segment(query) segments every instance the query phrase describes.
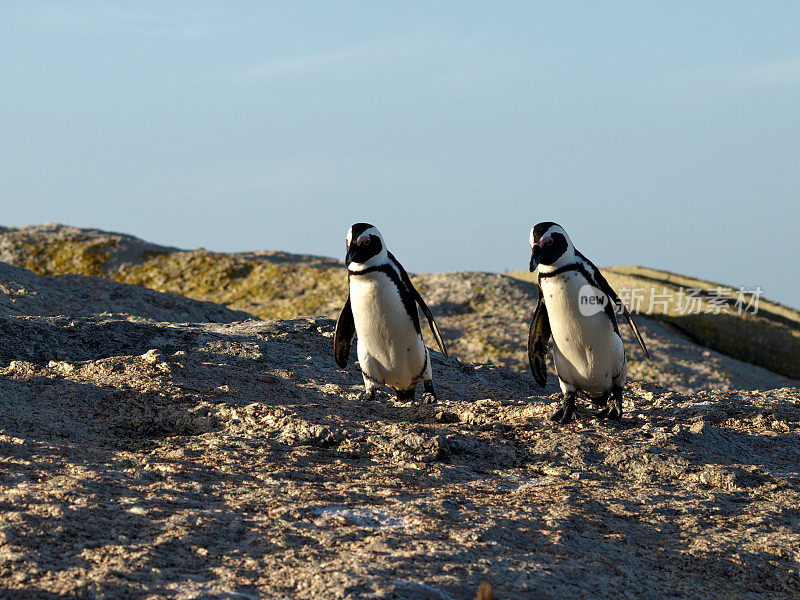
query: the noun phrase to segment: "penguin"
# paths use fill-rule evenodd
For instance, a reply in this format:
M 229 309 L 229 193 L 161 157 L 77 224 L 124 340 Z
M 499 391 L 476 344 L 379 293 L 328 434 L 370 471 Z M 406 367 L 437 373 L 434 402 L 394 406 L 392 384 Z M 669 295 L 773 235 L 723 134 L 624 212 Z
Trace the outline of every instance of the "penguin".
M 624 314 L 640 345 L 645 357 L 650 358 L 645 343 L 630 313 L 597 267 L 574 247 L 565 230 L 555 222 L 541 222 L 530 231 L 529 243 L 532 251 L 530 272 L 538 271 L 539 299 L 529 328 L 528 355 L 530 367 L 535 380 L 543 388 L 548 380 L 546 360 L 550 335 L 554 340 L 553 356 L 563 398 L 561 406 L 550 418 L 563 425 L 573 420 L 576 396 L 579 392 L 588 396 L 599 409 L 598 417 L 619 420 L 622 415 L 622 394 L 628 376 L 623 342 L 619 332 L 616 315 L 618 311 Z
M 346 367 L 354 334 L 358 337 L 357 352 L 365 387 L 362 399 L 374 400 L 379 386 L 386 385 L 393 389 L 400 401 L 414 401 L 416 388 L 419 381 L 424 383 L 423 403 L 436 403 L 429 350 L 424 343 L 421 331 L 418 306 L 426 317 L 431 331 L 443 355 L 448 356 L 444 342 L 432 314 L 403 267 L 387 248 L 382 235 L 376 227 L 367 223 L 356 223 L 349 229 L 346 239 L 346 264 L 349 282 L 349 294 L 337 321 L 334 337 L 334 355 L 336 363 L 342 368 Z

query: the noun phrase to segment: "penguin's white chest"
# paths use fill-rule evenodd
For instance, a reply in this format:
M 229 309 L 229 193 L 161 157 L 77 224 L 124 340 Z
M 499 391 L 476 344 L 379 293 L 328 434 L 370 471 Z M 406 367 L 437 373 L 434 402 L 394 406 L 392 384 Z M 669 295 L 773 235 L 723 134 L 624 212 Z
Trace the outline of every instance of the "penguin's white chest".
M 350 276 L 350 300 L 358 342 L 358 357 L 362 370 L 371 377 L 398 389 L 408 389 L 420 377 L 426 362 L 426 350 L 421 336 L 417 331 L 402 301 L 399 291 L 391 279 L 384 273 L 376 272 L 361 276 Z
M 625 362 L 623 345 L 602 305 L 587 298 L 588 284 L 584 276 L 574 270 L 559 275 L 540 279 L 540 285 L 546 306 L 555 347 L 554 358 L 559 377 L 566 382 L 591 395 L 600 395 L 610 390 L 613 381 L 618 381 L 625 371 Z M 598 289 L 598 294 L 605 297 Z

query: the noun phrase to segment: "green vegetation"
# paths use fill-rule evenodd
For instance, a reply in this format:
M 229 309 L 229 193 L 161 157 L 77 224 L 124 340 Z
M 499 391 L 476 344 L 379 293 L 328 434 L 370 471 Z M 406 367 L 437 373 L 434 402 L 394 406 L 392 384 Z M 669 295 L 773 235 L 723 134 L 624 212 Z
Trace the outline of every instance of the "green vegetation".
M 55 239 L 45 245 L 34 243 L 26 242 L 27 254 L 24 266 L 41 275 L 79 274 L 93 276 L 105 276 L 103 268 L 110 254 L 110 250 L 116 245 L 113 240 L 108 243 L 77 239 Z
M 336 305 L 342 305 L 347 293 L 347 279 L 342 269 L 275 263 L 201 251 L 156 255 L 139 264 L 128 266 L 114 273 L 113 278 L 119 281 L 217 303 L 243 310 L 264 319 L 278 319 L 310 314 L 330 314 Z

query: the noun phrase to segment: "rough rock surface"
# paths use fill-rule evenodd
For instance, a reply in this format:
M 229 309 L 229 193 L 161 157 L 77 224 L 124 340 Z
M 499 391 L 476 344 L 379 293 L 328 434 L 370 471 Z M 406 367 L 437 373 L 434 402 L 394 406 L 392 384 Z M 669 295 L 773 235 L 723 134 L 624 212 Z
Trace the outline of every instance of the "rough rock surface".
M 157 292 L 137 286 L 118 283 L 101 278 L 72 275 L 41 277 L 28 270 L 15 267 L 0 262 L 0 318 L 27 315 L 46 317 L 70 316 L 83 317 L 114 314 L 133 318 L 140 317 L 158 321 L 211 322 L 231 322 L 251 318 L 248 313 L 223 307 L 211 302 L 194 300 L 174 294 Z
M 349 598 L 470 599 L 482 579 L 489 578 L 499 600 L 582 598 L 796 598 L 800 583 L 800 391 L 795 387 L 768 390 L 682 390 L 636 380 L 629 384 L 622 423 L 597 422 L 586 402 L 580 402 L 577 423 L 559 428 L 548 421 L 556 400 L 553 380 L 542 396 L 529 376 L 498 366 L 468 364 L 433 353 L 439 405 L 403 405 L 386 396 L 373 403 L 357 399 L 362 384 L 356 366 L 338 370 L 331 357 L 333 321 L 324 317 L 273 321 L 244 320 L 232 310 L 80 275 L 48 280 L 9 266 L 0 270 L 3 349 L 0 390 L 0 596 L 4 598 Z M 696 359 L 679 356 L 687 347 L 664 344 L 658 351 L 676 353 L 675 359 L 729 365 L 696 347 Z
M 327 314 L 335 310 L 347 286 L 347 278 L 341 271 L 341 262 L 330 258 L 271 251 L 232 253 L 215 253 L 204 249 L 184 250 L 156 245 L 125 234 L 50 224 L 21 227 L 0 227 L 0 261 L 27 268 L 41 275 L 79 274 L 104 277 L 149 288 L 222 304 L 245 311 L 260 318 L 281 318 L 309 314 Z

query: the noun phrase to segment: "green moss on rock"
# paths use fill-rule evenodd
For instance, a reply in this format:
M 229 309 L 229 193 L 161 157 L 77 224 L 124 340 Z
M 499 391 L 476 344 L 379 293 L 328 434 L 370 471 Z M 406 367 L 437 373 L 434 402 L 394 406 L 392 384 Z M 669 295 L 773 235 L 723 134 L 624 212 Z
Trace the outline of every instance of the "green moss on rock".
M 28 251 L 24 266 L 41 275 L 79 274 L 93 276 L 105 276 L 103 268 L 109 256 L 109 249 L 113 244 L 73 239 L 52 240 L 46 245 L 31 243 L 26 243 Z
M 240 256 L 219 254 L 205 251 L 193 251 L 157 255 L 151 257 L 141 264 L 128 266 L 114 274 L 115 280 L 213 302 L 246 311 L 261 318 L 274 319 L 313 314 L 331 314 L 337 306 L 342 304 L 347 293 L 347 278 L 342 269 L 315 267 L 293 264 L 282 264 L 244 258 Z

